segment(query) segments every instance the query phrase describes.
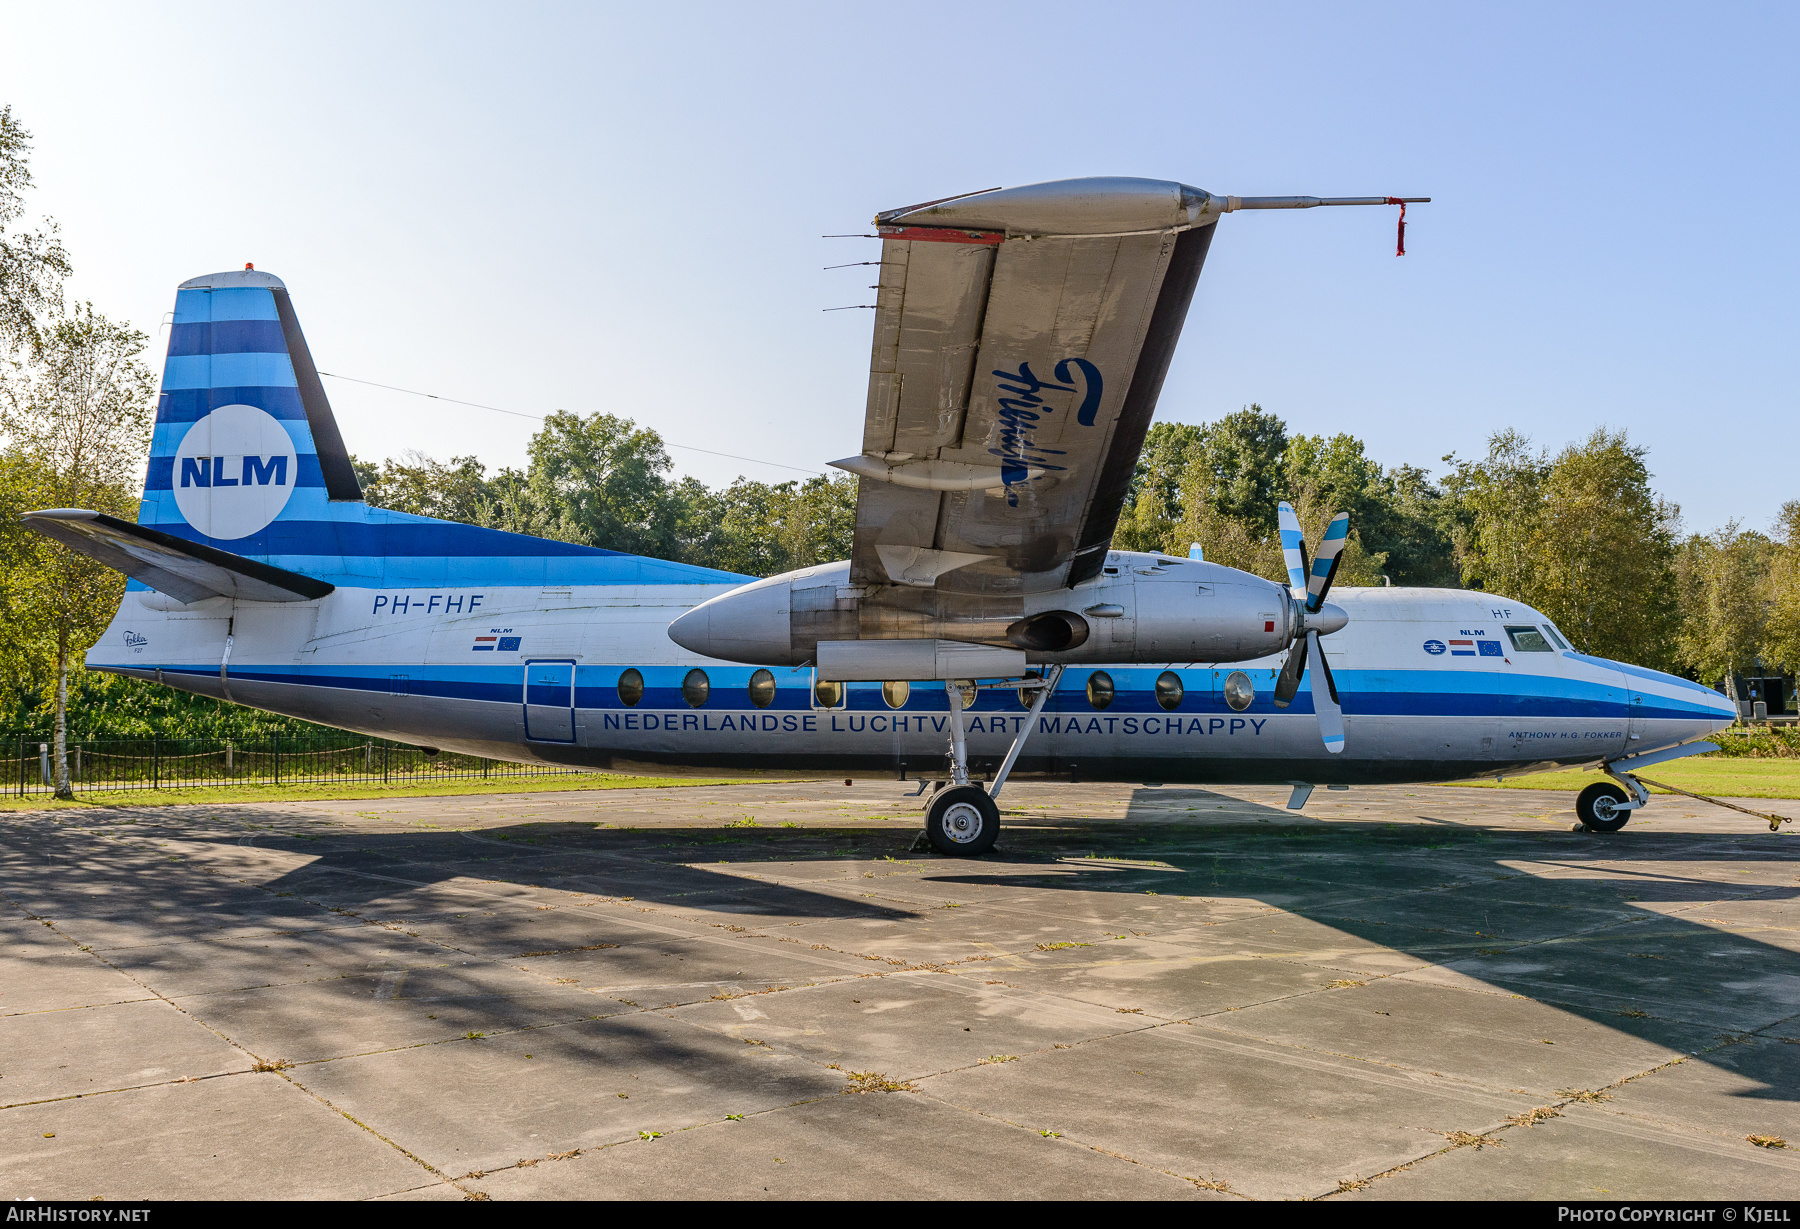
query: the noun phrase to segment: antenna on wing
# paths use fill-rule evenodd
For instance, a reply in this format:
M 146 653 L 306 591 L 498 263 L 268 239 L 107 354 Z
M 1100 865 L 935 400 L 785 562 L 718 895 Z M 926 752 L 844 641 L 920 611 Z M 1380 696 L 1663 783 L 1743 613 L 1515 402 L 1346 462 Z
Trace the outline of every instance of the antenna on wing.
M 1396 256 L 1405 256 L 1404 240 L 1406 223 L 1406 205 L 1414 203 L 1429 203 L 1431 198 L 1368 197 L 1356 198 L 1325 198 L 1298 196 L 1278 197 L 1248 197 L 1226 196 L 1219 212 L 1226 213 L 1242 210 L 1285 209 L 1307 209 L 1326 206 L 1400 205 L 1397 234 Z

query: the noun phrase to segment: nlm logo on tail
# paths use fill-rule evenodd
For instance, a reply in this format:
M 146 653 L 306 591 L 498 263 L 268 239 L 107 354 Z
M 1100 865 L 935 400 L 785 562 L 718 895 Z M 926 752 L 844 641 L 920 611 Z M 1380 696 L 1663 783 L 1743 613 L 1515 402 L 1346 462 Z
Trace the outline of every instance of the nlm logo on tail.
M 227 540 L 243 538 L 266 527 L 281 514 L 293 492 L 299 464 L 294 441 L 282 423 L 260 408 L 241 403 L 216 408 L 191 425 L 176 449 L 174 495 L 177 506 L 188 523 L 212 539 Z

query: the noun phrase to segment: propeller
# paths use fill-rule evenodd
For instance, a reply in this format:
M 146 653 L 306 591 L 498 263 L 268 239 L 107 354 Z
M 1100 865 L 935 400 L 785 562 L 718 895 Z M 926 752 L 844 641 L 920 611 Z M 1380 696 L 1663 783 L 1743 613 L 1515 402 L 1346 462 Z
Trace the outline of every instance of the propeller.
M 1326 598 L 1336 573 L 1347 538 L 1349 513 L 1340 512 L 1332 519 L 1309 570 L 1304 537 L 1292 505 L 1283 500 L 1278 507 L 1280 538 L 1293 596 L 1301 606 L 1287 658 L 1277 681 L 1273 701 L 1278 708 L 1290 706 L 1310 659 L 1317 663 L 1308 680 L 1322 739 L 1328 753 L 1342 753 L 1345 742 L 1340 700 L 1328 662 L 1319 643 L 1319 636 L 1343 627 L 1343 615 L 1334 608 L 1335 617 L 1324 615 Z

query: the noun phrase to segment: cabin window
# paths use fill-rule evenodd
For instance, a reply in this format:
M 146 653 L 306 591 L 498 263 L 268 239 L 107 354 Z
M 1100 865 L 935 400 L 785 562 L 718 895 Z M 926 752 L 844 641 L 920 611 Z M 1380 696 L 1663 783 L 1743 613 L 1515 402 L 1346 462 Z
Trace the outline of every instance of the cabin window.
M 753 672 L 748 685 L 748 691 L 751 702 L 756 708 L 768 708 L 776 698 L 777 685 L 773 674 L 764 668 Z
M 883 700 L 890 709 L 899 709 L 904 707 L 908 701 L 910 694 L 910 683 L 905 681 L 889 681 L 883 683 L 882 690 Z
M 1515 626 L 1509 625 L 1504 628 L 1515 651 L 1522 652 L 1553 652 L 1554 648 L 1539 629 L 1533 626 Z
M 687 674 L 682 683 L 682 694 L 684 699 L 691 707 L 698 708 L 706 704 L 710 695 L 710 682 L 705 672 L 699 669 L 694 669 Z
M 1251 705 L 1255 697 L 1255 689 L 1250 677 L 1242 671 L 1233 671 L 1227 678 L 1223 687 L 1223 695 L 1228 705 L 1235 711 L 1243 711 Z
M 622 673 L 617 684 L 618 697 L 622 704 L 628 707 L 636 706 L 642 700 L 644 693 L 644 680 L 640 672 L 634 668 L 629 668 Z
M 1036 698 L 1036 689 L 1020 687 L 1016 692 L 1018 700 L 1022 707 L 1029 709 Z M 1033 670 L 1027 672 L 1026 677 L 1030 679 L 1042 679 L 1041 671 Z
M 814 689 L 815 708 L 834 709 L 844 706 L 844 684 L 838 681 L 820 680 L 815 682 Z
M 1174 671 L 1164 671 L 1156 680 L 1154 689 L 1157 702 L 1165 711 L 1174 711 L 1180 707 L 1184 694 L 1184 688 L 1180 678 Z
M 1104 710 L 1112 704 L 1115 694 L 1113 681 L 1107 673 L 1095 670 L 1088 678 L 1086 686 L 1086 695 L 1091 706 L 1097 710 Z
M 1547 623 L 1543 626 L 1545 631 L 1553 642 L 1565 651 L 1573 651 L 1558 631 L 1552 624 Z

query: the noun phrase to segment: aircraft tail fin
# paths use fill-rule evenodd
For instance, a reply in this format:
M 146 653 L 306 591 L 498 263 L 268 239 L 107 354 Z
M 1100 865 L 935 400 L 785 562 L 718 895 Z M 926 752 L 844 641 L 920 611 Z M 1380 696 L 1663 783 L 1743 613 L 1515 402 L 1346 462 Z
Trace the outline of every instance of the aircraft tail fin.
M 188 280 L 179 287 L 159 400 L 140 522 L 206 543 L 232 542 L 259 554 L 257 539 L 275 522 L 320 519 L 329 504 L 361 501 L 360 486 L 285 286 L 274 276 L 248 268 Z

